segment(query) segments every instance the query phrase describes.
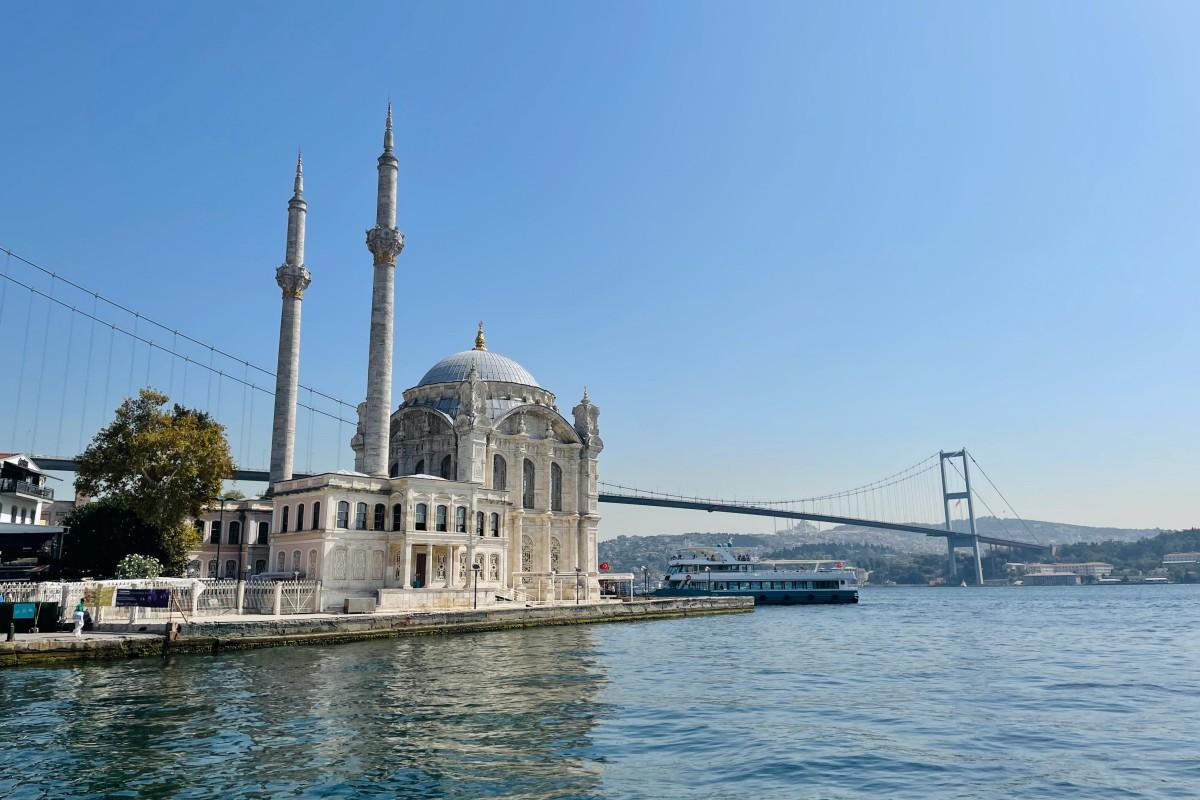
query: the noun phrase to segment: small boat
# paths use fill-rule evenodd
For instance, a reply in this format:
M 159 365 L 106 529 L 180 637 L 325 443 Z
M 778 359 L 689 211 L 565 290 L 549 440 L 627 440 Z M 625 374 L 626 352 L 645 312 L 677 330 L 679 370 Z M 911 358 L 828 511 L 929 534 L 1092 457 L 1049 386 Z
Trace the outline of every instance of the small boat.
M 763 560 L 751 548 L 735 548 L 731 546 L 689 547 L 669 559 L 668 573 L 664 578 L 664 586 L 650 593 L 655 596 L 666 597 L 691 596 L 752 596 L 757 604 L 826 604 L 857 603 L 859 599 L 857 573 L 840 562 L 826 561 Z

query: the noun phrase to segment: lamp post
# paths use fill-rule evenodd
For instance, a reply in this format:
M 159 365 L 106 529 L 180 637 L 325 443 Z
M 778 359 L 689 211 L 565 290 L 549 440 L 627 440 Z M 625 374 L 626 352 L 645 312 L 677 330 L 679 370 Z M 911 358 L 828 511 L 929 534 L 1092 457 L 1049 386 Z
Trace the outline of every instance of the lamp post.
M 473 603 L 473 609 L 477 609 L 478 591 L 478 585 L 479 575 L 481 571 L 481 564 L 477 561 L 472 563 L 472 568 L 474 580 Z
M 576 605 L 580 604 L 580 586 L 581 568 L 577 565 L 575 569 L 577 579 L 576 580 Z
M 712 588 L 711 579 L 711 567 L 706 565 L 704 568 L 706 575 L 706 590 L 711 593 Z
M 222 570 L 221 557 L 221 540 L 224 535 L 224 515 L 226 498 L 223 496 L 218 498 L 220 501 L 219 532 L 218 530 L 216 557 L 217 566 L 216 573 L 213 577 L 220 578 Z
M 644 565 L 640 567 L 640 571 L 642 572 L 644 581 L 644 593 L 648 594 L 649 589 L 648 584 L 648 567 Z

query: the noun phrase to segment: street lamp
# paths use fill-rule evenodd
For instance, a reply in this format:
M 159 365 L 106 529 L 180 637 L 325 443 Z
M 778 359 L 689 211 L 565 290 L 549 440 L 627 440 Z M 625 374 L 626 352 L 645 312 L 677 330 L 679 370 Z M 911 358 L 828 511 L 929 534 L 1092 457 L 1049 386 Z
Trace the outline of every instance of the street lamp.
M 704 568 L 706 575 L 706 590 L 711 593 L 712 588 L 711 579 L 711 567 L 706 565 Z
M 580 584 L 581 568 L 577 565 L 575 569 L 576 574 L 577 578 L 576 583 L 576 604 L 578 605 L 580 602 Z
M 481 569 L 481 564 L 476 560 L 472 565 L 472 569 L 474 576 L 473 609 L 477 609 L 478 591 L 478 582 Z
M 225 533 L 224 516 L 226 497 L 219 497 L 220 503 L 219 529 L 217 539 L 217 546 L 216 555 L 217 569 L 214 578 L 220 578 L 222 570 L 221 555 L 221 540 Z
M 640 569 L 643 575 L 644 581 L 644 593 L 648 594 L 649 589 L 648 584 L 648 567 L 644 565 L 640 567 Z

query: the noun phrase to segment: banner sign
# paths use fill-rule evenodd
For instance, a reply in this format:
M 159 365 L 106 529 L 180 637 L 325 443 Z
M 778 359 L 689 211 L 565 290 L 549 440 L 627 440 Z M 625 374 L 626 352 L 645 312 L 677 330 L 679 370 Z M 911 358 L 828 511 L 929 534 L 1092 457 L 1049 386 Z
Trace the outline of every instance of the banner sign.
M 13 619 L 31 619 L 35 619 L 36 603 L 15 603 L 13 606 Z
M 111 606 L 113 602 L 114 588 L 110 586 L 98 586 L 85 589 L 83 596 L 84 601 L 87 606 Z
M 116 607 L 128 607 L 133 606 L 155 608 L 168 608 L 170 603 L 170 589 L 127 589 L 122 588 L 117 590 Z

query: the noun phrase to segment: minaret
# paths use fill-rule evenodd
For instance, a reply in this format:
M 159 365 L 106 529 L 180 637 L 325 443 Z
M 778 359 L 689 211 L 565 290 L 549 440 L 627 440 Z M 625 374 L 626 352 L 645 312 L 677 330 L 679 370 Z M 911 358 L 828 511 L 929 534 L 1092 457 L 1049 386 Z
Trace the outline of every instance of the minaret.
M 393 152 L 392 110 L 389 102 L 388 107 L 383 152 L 378 160 L 377 217 L 375 227 L 367 231 L 366 243 L 373 256 L 374 269 L 371 314 L 366 407 L 363 429 L 363 472 L 371 476 L 387 477 L 388 469 L 392 376 L 393 340 L 394 273 L 396 258 L 403 248 L 404 236 L 396 227 L 397 184 L 398 162 Z
M 303 197 L 302 157 L 298 155 L 293 196 L 289 202 L 286 249 L 284 263 L 276 269 L 276 280 L 282 291 L 282 304 L 278 352 L 271 455 L 268 492 L 278 482 L 292 479 L 295 438 L 301 319 L 301 303 L 304 290 L 310 285 L 310 274 L 304 263 L 305 223 L 307 204 Z

